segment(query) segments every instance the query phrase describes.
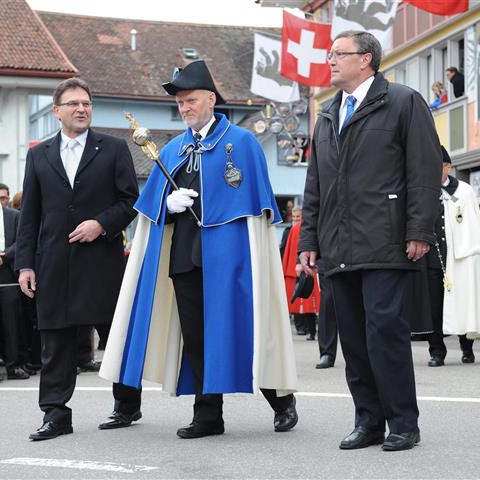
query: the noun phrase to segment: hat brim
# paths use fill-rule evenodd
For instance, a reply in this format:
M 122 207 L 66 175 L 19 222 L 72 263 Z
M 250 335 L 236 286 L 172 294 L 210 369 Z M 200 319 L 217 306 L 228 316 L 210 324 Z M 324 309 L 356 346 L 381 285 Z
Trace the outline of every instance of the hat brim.
M 292 305 L 297 298 L 309 298 L 313 291 L 314 285 L 314 281 L 313 276 L 307 275 L 303 271 L 297 279 L 293 294 L 291 300 Z
M 213 92 L 216 96 L 216 100 L 215 105 L 226 104 L 226 102 L 217 90 L 210 87 L 198 86 L 193 87 L 195 88 L 180 87 L 170 82 L 162 84 L 162 85 L 166 92 L 170 95 L 175 96 L 178 92 L 182 91 L 205 90 Z

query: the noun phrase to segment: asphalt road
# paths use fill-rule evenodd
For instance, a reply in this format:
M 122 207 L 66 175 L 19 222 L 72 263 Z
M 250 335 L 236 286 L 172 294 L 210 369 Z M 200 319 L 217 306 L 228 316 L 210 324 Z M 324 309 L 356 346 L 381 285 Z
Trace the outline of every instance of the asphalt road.
M 344 364 L 340 351 L 335 368 L 315 371 L 314 365 L 318 357 L 317 343 L 294 336 L 300 387 L 296 402 L 300 418 L 297 428 L 287 433 L 273 433 L 273 415 L 264 398 L 247 395 L 228 395 L 225 400 L 226 433 L 221 436 L 192 440 L 182 440 L 175 436 L 176 428 L 189 424 L 191 417 L 191 397 L 172 398 L 159 390 L 157 384 L 144 385 L 142 412 L 144 417 L 132 427 L 113 431 L 99 431 L 96 426 L 111 411 L 113 403 L 109 384 L 91 373 L 78 375 L 77 389 L 70 404 L 73 410 L 74 434 L 43 442 L 28 442 L 28 435 L 41 425 L 42 416 L 37 406 L 38 390 L 38 376 L 24 381 L 4 381 L 0 383 L 0 479 L 8 479 L 94 479 L 181 479 L 271 479 L 275 478 L 368 479 L 480 479 L 480 350 L 476 344 L 478 364 L 462 365 L 457 338 L 446 338 L 448 353 L 445 367 L 431 368 L 426 366 L 428 355 L 426 343 L 413 342 L 420 412 L 421 444 L 412 450 L 403 452 L 383 452 L 379 446 L 353 451 L 338 450 L 339 441 L 353 428 L 353 405 L 344 378 Z

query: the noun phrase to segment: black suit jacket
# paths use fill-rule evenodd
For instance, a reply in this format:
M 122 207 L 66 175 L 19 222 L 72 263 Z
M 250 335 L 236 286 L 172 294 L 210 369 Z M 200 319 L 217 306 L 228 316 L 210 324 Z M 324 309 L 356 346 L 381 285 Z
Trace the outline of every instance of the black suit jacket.
M 73 325 L 92 325 L 109 323 L 112 319 L 124 271 L 125 259 L 121 231 L 132 221 L 136 214 L 132 207 L 138 195 L 137 181 L 130 152 L 124 140 L 97 133 L 90 129 L 83 154 L 75 177 L 73 190 L 68 180 L 60 155 L 60 134 L 30 149 L 27 156 L 22 203 L 17 241 L 16 269 L 35 268 L 37 284 L 36 298 L 39 329 L 64 328 Z M 69 243 L 68 236 L 82 221 L 97 219 L 107 233 L 90 243 Z
M 169 275 L 172 276 L 176 274 L 189 272 L 195 268 L 202 268 L 201 228 L 199 228 L 190 212 L 187 209 L 184 213 L 170 215 L 170 219 L 175 222 L 170 259 Z M 192 189 L 198 192 L 199 196 L 194 199 L 193 209 L 199 219 L 201 216 L 200 176 L 198 172 L 186 173 L 187 164 L 178 173 L 175 177 L 176 184 L 180 187 Z M 218 123 L 216 119 L 208 131 L 207 136 L 213 133 Z
M 17 233 L 19 214 L 20 213 L 16 210 L 4 207 L 1 207 L 3 215 L 4 223 L 5 247 L 2 266 L 0 268 L 0 283 L 13 283 L 17 282 L 17 276 L 14 268 L 16 244 Z

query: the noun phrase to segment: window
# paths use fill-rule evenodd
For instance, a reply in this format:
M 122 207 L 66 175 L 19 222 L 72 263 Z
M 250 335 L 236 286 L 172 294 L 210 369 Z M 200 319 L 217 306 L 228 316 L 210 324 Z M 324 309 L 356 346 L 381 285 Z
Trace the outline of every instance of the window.
M 59 125 L 51 110 L 52 102 L 51 96 L 41 95 L 29 95 L 29 108 L 30 112 L 29 123 L 29 140 L 43 140 L 53 135 L 58 130 Z

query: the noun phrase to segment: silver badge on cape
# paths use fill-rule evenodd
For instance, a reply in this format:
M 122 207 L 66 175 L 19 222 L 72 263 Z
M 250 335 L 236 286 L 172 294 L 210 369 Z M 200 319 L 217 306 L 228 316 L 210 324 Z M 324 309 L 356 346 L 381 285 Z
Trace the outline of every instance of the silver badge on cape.
M 225 166 L 224 178 L 228 185 L 234 188 L 238 188 L 242 181 L 243 175 L 242 177 L 242 172 L 240 169 L 236 168 L 232 160 L 231 155 L 233 149 L 233 145 L 229 142 L 225 147 L 226 157 L 227 155 L 227 160 Z
M 456 220 L 459 224 L 460 223 L 463 221 L 463 214 L 462 209 L 459 205 L 456 209 Z

